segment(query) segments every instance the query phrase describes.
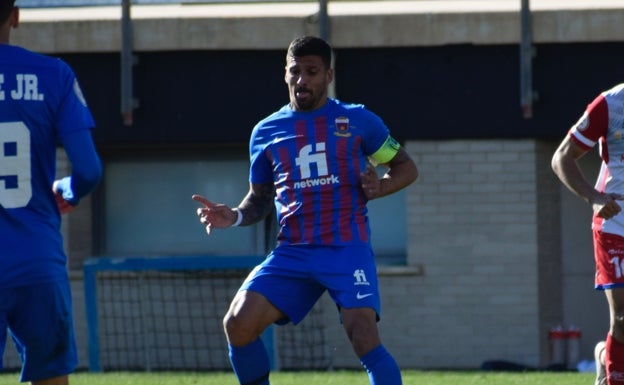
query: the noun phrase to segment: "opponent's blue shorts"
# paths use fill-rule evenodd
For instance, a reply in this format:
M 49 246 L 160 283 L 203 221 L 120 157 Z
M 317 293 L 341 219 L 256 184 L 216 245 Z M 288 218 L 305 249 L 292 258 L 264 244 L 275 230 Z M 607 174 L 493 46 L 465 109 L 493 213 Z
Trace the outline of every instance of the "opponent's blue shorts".
M 47 379 L 72 373 L 75 369 L 78 363 L 73 324 L 71 297 L 69 282 L 54 282 L 50 283 L 13 288 L 0 289 L 0 328 L 8 329 L 22 362 L 20 381 L 25 382 Z
M 357 308 L 366 307 L 375 309 L 378 319 L 380 314 L 380 302 L 376 267 L 373 252 L 369 246 L 333 246 L 288 245 L 279 246 L 268 255 L 266 259 L 252 271 L 239 290 L 248 290 L 260 293 L 288 317 L 279 324 L 291 322 L 295 324 L 300 323 L 317 301 L 326 290 L 339 308 Z

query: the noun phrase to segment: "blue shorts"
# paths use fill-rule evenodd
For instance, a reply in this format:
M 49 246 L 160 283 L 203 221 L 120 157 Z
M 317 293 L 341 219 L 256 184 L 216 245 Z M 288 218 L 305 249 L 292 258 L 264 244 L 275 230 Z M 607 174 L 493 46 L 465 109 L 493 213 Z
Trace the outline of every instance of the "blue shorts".
M 266 260 L 254 269 L 242 285 L 240 290 L 248 290 L 260 293 L 288 317 L 279 324 L 290 322 L 297 324 L 303 319 L 326 290 L 339 308 L 357 308 L 366 307 L 374 309 L 379 317 L 380 313 L 380 303 L 377 274 L 374 256 L 370 246 L 330 246 L 288 245 L 279 246 L 268 255 Z
M 71 297 L 69 282 L 65 281 L 13 288 L 0 289 L 0 328 L 8 329 L 22 362 L 22 368 L 20 381 L 24 382 L 42 380 L 73 373 L 78 363 L 73 324 Z

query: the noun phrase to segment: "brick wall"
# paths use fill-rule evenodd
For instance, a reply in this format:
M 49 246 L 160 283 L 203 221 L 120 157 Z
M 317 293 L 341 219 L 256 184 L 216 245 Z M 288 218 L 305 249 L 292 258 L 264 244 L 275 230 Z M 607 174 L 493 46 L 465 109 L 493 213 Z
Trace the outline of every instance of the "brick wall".
M 413 334 L 412 342 L 418 353 L 411 363 L 426 367 L 478 367 L 484 360 L 503 359 L 533 365 L 539 364 L 537 268 L 538 253 L 536 227 L 536 144 L 530 140 L 480 140 L 468 141 L 459 140 L 444 142 L 410 142 L 407 147 L 419 166 L 421 176 L 408 195 L 408 263 L 423 265 L 424 276 L 415 278 L 422 284 L 409 286 L 409 299 L 419 298 L 404 311 Z
M 537 205 L 537 144 L 534 140 L 411 141 L 405 146 L 417 163 L 420 173 L 418 181 L 410 187 L 407 195 L 408 227 L 408 266 L 401 275 L 400 269 L 380 268 L 383 312 L 380 325 L 382 339 L 403 368 L 478 368 L 484 361 L 502 359 L 529 365 L 541 365 L 545 359 L 540 348 L 542 326 L 539 319 Z M 358 365 L 341 329 L 330 326 L 336 366 Z M 328 319 L 328 324 L 335 325 L 335 317 Z

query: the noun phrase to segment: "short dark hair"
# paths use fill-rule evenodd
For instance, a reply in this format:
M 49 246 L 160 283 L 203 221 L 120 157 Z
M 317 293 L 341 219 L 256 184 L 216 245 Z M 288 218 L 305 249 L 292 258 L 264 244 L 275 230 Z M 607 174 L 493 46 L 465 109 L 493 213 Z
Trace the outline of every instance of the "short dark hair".
M 292 41 L 289 46 L 287 53 L 287 57 L 299 57 L 311 55 L 320 56 L 327 69 L 331 68 L 332 47 L 324 40 L 314 36 L 303 36 Z
M 13 9 L 15 5 L 15 0 L 0 0 L 0 23 L 2 23 L 6 22 Z

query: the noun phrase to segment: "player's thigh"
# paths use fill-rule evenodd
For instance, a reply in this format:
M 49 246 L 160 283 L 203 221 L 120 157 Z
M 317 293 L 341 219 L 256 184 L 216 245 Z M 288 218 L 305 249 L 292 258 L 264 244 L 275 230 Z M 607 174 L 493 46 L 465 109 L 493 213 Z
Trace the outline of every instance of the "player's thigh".
M 281 312 L 282 316 L 276 323 L 283 324 L 290 322 L 296 324 L 302 321 L 305 316 L 309 312 L 325 290 L 324 286 L 312 278 L 310 265 L 314 263 L 314 252 L 312 248 L 291 246 L 282 246 L 274 250 L 264 262 L 253 271 L 242 285 L 240 289 L 261 294 L 268 302 Z
M 70 287 L 68 282 L 56 282 L 46 284 L 27 286 L 15 289 L 17 306 L 13 307 L 9 316 L 8 327 L 23 362 L 22 381 L 37 381 L 62 376 L 72 372 L 77 364 L 77 356 L 73 326 L 73 320 Z
M 595 282 L 595 288 L 604 290 L 609 289 L 624 288 L 624 237 L 614 234 L 606 233 L 599 231 L 593 231 L 594 251 L 594 255 L 596 267 Z M 618 298 L 612 298 L 616 301 L 612 305 L 616 305 L 619 303 Z
M 380 310 L 380 303 L 377 272 L 373 253 L 369 247 L 360 246 L 356 247 L 350 246 L 338 248 L 328 248 L 321 259 L 324 266 L 319 267 L 316 272 L 319 280 L 326 286 L 329 293 L 340 309 L 372 308 L 379 316 Z
M 257 292 L 249 290 L 242 290 L 237 292 L 231 303 L 226 316 L 226 327 L 228 322 L 234 322 L 237 324 L 252 324 L 256 325 L 263 330 L 266 327 L 284 317 L 284 314 L 277 308 L 263 295 Z
M 605 295 L 609 304 L 611 310 L 614 314 L 619 314 L 624 315 L 624 287 L 618 287 L 614 288 L 605 290 Z

